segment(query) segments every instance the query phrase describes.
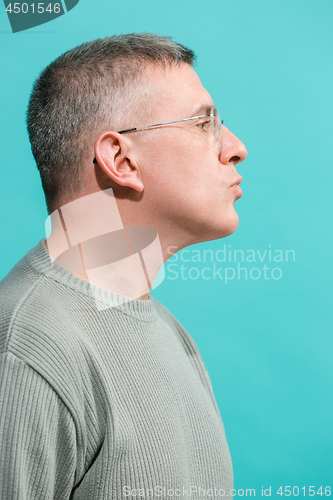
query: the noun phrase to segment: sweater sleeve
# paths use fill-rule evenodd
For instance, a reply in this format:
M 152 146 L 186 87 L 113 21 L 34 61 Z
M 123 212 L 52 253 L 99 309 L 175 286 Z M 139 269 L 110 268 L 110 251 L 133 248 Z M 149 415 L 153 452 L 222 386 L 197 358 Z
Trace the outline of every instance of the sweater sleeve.
M 59 397 L 46 380 L 32 368 L 10 352 L 0 354 L 0 500 L 68 500 L 74 485 L 76 464 L 76 435 L 74 422 L 68 410 Z

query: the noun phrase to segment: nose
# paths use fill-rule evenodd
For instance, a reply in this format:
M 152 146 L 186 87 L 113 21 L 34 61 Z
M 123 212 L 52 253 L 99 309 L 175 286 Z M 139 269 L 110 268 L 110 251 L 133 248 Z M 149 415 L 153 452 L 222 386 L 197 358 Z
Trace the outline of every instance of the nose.
M 237 164 L 245 160 L 247 156 L 247 150 L 244 144 L 226 127 L 222 125 L 221 143 L 222 147 L 220 155 L 220 162 L 225 165 L 229 163 Z

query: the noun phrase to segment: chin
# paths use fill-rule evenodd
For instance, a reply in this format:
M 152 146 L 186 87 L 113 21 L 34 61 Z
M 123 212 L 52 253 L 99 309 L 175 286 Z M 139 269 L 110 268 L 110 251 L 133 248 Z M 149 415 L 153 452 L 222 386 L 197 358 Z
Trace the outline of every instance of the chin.
M 210 228 L 214 231 L 215 235 L 210 239 L 219 239 L 224 238 L 231 235 L 232 234 L 237 230 L 239 223 L 239 219 L 238 214 L 234 211 L 233 215 L 232 213 L 227 219 L 227 217 L 223 217 L 223 219 L 219 221 L 215 221 L 214 227 Z M 216 222 L 220 222 L 217 226 Z
M 206 219 L 205 221 L 201 221 L 202 224 L 196 225 L 195 238 L 195 243 L 205 242 L 219 239 L 224 238 L 232 234 L 237 230 L 239 223 L 239 219 L 238 215 L 234 209 L 233 209 L 228 212 L 230 213 L 218 214 L 215 213 L 214 218 L 211 217 Z M 194 244 L 193 240 L 190 244 Z

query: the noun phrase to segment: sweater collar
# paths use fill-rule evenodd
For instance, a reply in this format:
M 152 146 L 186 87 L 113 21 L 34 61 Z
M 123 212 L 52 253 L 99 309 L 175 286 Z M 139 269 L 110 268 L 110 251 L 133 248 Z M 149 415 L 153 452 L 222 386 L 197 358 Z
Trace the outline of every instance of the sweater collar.
M 131 299 L 89 283 L 74 275 L 54 261 L 45 247 L 45 237 L 38 242 L 38 244 L 27 253 L 26 258 L 28 262 L 37 272 L 46 276 L 80 293 L 85 295 L 95 302 L 96 309 L 101 311 L 114 308 L 127 315 L 134 317 L 143 321 L 152 321 L 156 319 L 157 313 L 153 298 L 151 296 L 146 300 Z

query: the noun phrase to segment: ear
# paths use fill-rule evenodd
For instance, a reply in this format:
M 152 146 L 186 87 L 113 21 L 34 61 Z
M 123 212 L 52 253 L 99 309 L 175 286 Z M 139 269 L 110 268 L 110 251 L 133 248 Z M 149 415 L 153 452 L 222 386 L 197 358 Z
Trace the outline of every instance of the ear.
M 144 187 L 141 178 L 140 172 L 132 151 L 133 144 L 130 139 L 116 132 L 111 131 L 107 131 L 100 134 L 95 143 L 95 156 L 97 163 L 104 173 L 116 183 L 121 186 L 129 187 L 139 192 L 143 191 Z

